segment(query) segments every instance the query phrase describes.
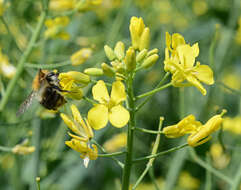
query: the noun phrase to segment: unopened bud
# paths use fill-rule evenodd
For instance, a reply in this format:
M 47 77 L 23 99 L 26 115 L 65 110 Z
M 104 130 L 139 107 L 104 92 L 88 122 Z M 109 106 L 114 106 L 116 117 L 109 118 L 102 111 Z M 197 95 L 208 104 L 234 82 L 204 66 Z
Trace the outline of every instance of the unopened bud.
M 151 56 L 151 55 L 159 53 L 158 52 L 158 50 L 159 49 L 155 48 L 151 50 L 147 53 L 147 57 Z
M 105 53 L 109 60 L 111 60 L 111 61 L 115 59 L 116 57 L 116 56 L 113 50 L 112 51 L 112 47 L 111 49 L 108 45 L 105 45 L 104 48 Z
M 125 64 L 126 64 L 127 71 L 131 71 L 135 69 L 136 67 L 136 60 L 135 51 L 133 47 L 130 47 L 126 52 L 125 60 Z
M 102 76 L 103 74 L 103 70 L 98 68 L 87 68 L 89 69 L 85 69 L 84 72 L 86 74 L 92 76 Z
M 114 52 L 116 56 L 119 60 L 122 60 L 124 58 L 125 54 L 125 46 L 123 42 L 119 41 L 119 43 L 118 41 L 114 49 Z
M 139 50 L 147 49 L 149 48 L 150 38 L 150 29 L 147 27 L 146 27 L 143 32 L 140 39 Z
M 60 73 L 60 75 L 63 74 L 63 75 L 65 74 L 72 78 L 76 83 L 83 84 L 88 84 L 90 81 L 90 77 L 87 75 L 83 73 L 75 71 L 70 71 L 66 73 Z
M 142 49 L 144 50 L 140 51 L 136 57 L 136 62 L 140 62 L 146 57 L 147 53 L 147 49 Z
M 114 69 L 105 63 L 101 63 L 103 64 L 101 65 L 104 75 L 111 77 L 114 77 L 115 76 L 115 72 Z
M 155 55 L 152 55 L 146 59 L 145 60 L 142 65 L 142 67 L 147 68 L 148 68 L 155 64 L 157 60 L 159 57 L 157 54 L 153 54 Z
M 133 49 L 137 49 L 139 48 L 140 38 L 141 35 L 145 27 L 144 23 L 142 18 L 132 17 L 131 19 L 129 28 L 131 36 L 132 44 L 132 46 L 135 48 Z

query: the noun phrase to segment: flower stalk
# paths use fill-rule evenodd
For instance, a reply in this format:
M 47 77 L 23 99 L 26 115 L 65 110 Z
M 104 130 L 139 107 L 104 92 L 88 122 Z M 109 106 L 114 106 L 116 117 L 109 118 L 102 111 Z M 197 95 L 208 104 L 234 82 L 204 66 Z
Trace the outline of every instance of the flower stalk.
M 128 125 L 127 144 L 127 149 L 125 163 L 122 180 L 122 190 L 127 190 L 129 189 L 130 177 L 132 165 L 133 146 L 133 140 L 135 124 L 135 99 L 136 99 L 134 95 L 133 88 L 133 80 L 134 74 L 132 73 L 130 73 L 127 83 L 127 93 L 128 95 L 127 104 L 130 114 L 130 119 Z

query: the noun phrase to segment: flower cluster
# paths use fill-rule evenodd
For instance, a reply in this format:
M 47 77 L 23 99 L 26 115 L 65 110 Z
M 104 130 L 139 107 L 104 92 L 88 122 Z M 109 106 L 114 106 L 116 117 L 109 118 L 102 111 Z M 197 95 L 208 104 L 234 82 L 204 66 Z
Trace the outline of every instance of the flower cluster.
M 68 133 L 70 137 L 72 137 L 71 141 L 67 141 L 64 143 L 74 150 L 80 153 L 80 157 L 84 160 L 84 164 L 86 168 L 87 167 L 89 162 L 89 160 L 96 160 L 98 155 L 98 151 L 96 145 L 91 145 L 90 141 L 94 136 L 92 129 L 87 119 L 84 120 L 81 116 L 76 106 L 72 104 L 71 108 L 72 112 L 72 117 L 61 113 L 61 117 L 70 130 L 74 132 L 76 134 Z
M 49 5 L 51 10 L 56 11 L 64 11 L 71 10 L 84 11 L 91 10 L 95 8 L 102 3 L 102 0 L 84 0 L 86 1 L 78 0 L 51 0 Z
M 206 95 L 206 91 L 201 82 L 211 85 L 214 83 L 213 74 L 211 68 L 207 65 L 200 65 L 200 61 L 195 64 L 195 60 L 199 53 L 198 42 L 191 46 L 185 42 L 184 38 L 180 34 L 176 33 L 171 36 L 169 33 L 166 33 L 166 41 L 165 58 L 164 63 L 165 67 L 164 68 L 166 72 L 172 73 L 172 82 L 173 86 L 178 87 L 190 86 L 194 86 L 204 95 Z
M 211 139 L 211 134 L 219 129 L 222 122 L 223 122 L 223 118 L 222 117 L 225 112 L 226 114 L 226 110 L 223 110 L 221 114 L 217 115 L 214 116 L 207 121 L 204 125 L 200 122 L 195 120 L 195 116 L 191 115 L 190 115 L 186 117 L 176 124 L 171 126 L 168 126 L 163 129 L 163 132 L 167 138 L 176 138 L 182 136 L 186 134 L 190 134 L 187 140 L 188 144 L 193 147 L 198 146 L 206 142 Z
M 66 16 L 62 16 L 64 17 L 57 17 L 53 19 L 48 19 L 45 21 L 45 25 L 47 28 L 47 29 L 44 34 L 46 38 L 59 38 L 65 40 L 69 40 L 70 36 L 64 29 L 69 23 L 70 22 L 68 17 Z

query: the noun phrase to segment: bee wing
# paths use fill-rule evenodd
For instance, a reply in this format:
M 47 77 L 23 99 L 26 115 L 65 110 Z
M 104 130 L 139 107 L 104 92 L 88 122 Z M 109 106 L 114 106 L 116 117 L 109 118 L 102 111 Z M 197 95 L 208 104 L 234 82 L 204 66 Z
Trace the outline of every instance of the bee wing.
M 35 97 L 36 99 L 37 93 L 38 92 L 32 91 L 22 104 L 20 106 L 16 114 L 16 116 L 19 116 L 25 112 L 29 107 L 32 103 L 34 99 Z

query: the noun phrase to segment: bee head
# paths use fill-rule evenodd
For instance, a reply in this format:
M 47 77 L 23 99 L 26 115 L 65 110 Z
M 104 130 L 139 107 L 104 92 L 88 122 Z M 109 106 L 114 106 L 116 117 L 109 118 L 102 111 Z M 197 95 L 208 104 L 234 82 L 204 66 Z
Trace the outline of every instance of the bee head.
M 59 85 L 59 81 L 58 76 L 59 74 L 54 72 L 50 72 L 46 75 L 46 79 L 49 84 L 52 85 L 58 86 Z

